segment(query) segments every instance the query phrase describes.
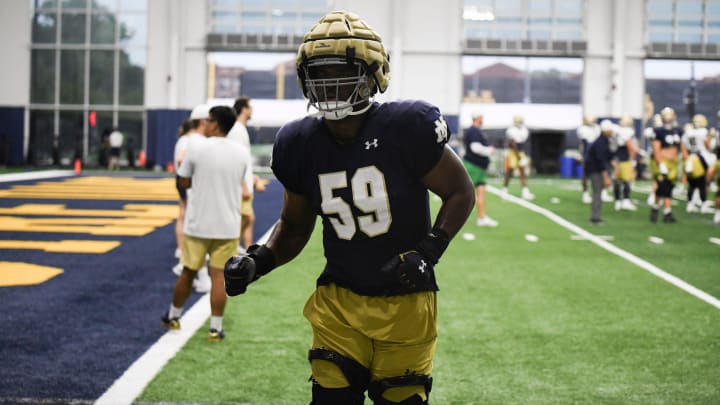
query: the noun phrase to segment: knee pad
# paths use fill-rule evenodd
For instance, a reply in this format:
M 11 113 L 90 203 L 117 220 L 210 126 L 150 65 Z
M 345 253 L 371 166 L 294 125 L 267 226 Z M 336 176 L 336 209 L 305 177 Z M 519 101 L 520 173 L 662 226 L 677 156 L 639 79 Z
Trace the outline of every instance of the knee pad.
M 670 181 L 666 179 L 665 179 L 658 181 L 658 186 L 656 192 L 656 196 L 658 197 L 671 198 L 672 196 L 672 191 L 674 184 Z
M 342 372 L 350 385 L 349 390 L 359 393 L 364 398 L 364 392 L 367 390 L 370 378 L 370 371 L 365 367 L 354 359 L 344 356 L 333 350 L 323 347 L 311 349 L 308 354 L 308 360 L 312 363 L 313 360 L 324 360 L 334 363 Z M 313 394 L 316 386 L 319 386 L 316 382 L 313 387 Z
M 393 402 L 383 397 L 383 393 L 388 389 L 393 388 L 419 385 L 424 387 L 427 398 L 432 388 L 432 379 L 430 376 L 421 374 L 411 374 L 407 375 L 387 378 L 371 382 L 368 392 L 369 396 L 374 402 L 375 405 L 420 405 L 427 404 L 429 401 L 423 401 L 421 397 L 416 394 L 400 402 Z
M 365 397 L 363 392 L 359 392 L 352 387 L 348 387 L 332 389 L 322 387 L 317 382 L 313 381 L 312 392 L 312 400 L 310 405 L 335 405 L 339 404 L 356 405 L 363 405 L 364 403 Z

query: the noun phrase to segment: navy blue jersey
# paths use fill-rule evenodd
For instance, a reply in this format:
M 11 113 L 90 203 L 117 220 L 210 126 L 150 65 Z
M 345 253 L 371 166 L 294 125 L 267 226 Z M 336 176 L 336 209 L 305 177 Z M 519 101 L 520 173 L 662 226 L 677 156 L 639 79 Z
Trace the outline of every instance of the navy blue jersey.
M 680 147 L 681 139 L 683 133 L 681 129 L 677 127 L 668 128 L 664 127 L 655 127 L 654 130 L 654 139 L 661 142 L 661 148 L 664 149 L 670 147 Z
M 470 148 L 470 144 L 476 142 L 485 146 L 489 146 L 487 139 L 479 128 L 475 126 L 471 126 L 465 133 L 464 137 L 465 151 L 464 159 L 469 162 L 483 169 L 487 169 L 489 165 L 489 157 L 474 153 Z
M 287 190 L 306 196 L 322 219 L 324 251 L 327 262 L 318 284 L 335 283 L 361 294 L 369 295 L 389 281 L 379 278 L 378 269 L 395 255 L 413 248 L 431 229 L 428 193 L 420 179 L 439 161 L 448 137 L 447 126 L 437 107 L 416 100 L 380 104 L 376 103 L 369 109 L 363 127 L 351 143 L 341 144 L 333 140 L 322 119 L 307 117 L 291 122 L 280 129 L 275 140 L 271 166 L 274 173 Z
M 601 135 L 595 141 L 590 144 L 586 153 L 585 170 L 588 174 L 605 172 L 612 157 L 612 152 L 610 151 L 609 140 L 607 136 Z

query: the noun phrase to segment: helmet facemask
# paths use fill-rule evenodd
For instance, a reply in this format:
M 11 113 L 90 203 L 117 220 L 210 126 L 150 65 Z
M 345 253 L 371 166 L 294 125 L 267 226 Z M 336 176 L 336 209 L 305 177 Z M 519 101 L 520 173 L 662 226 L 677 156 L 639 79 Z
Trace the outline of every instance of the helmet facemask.
M 300 68 L 301 79 L 308 101 L 308 107 L 312 106 L 325 118 L 331 120 L 340 120 L 348 116 L 361 114 L 368 110 L 371 105 L 370 101 L 376 90 L 372 76 L 368 74 L 366 66 L 360 61 L 349 63 L 344 58 L 328 57 L 307 60 Z

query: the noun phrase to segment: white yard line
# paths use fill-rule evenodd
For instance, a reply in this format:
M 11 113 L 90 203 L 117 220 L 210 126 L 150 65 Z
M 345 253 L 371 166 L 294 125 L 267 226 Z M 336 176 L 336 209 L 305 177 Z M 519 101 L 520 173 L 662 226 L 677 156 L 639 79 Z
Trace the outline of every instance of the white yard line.
M 532 211 L 542 215 L 561 226 L 610 252 L 619 256 L 688 293 L 717 308 L 720 309 L 720 300 L 680 279 L 666 272 L 654 265 L 598 237 L 552 212 L 535 204 L 508 194 L 504 196 L 500 189 L 493 186 L 487 185 L 487 190 L 509 201 L 524 207 Z
M 8 182 L 21 181 L 43 179 L 58 177 L 63 177 L 74 176 L 74 172 L 69 170 L 49 170 L 47 171 L 37 171 L 1 174 L 0 177 L 0 182 Z
M 206 293 L 181 317 L 182 329 L 173 331 L 168 331 L 125 371 L 108 389 L 104 394 L 95 401 L 95 405 L 120 405 L 131 404 L 162 369 L 165 365 L 187 342 L 206 321 L 210 315 L 209 293 Z M 268 239 L 274 225 L 257 242 L 264 243 Z

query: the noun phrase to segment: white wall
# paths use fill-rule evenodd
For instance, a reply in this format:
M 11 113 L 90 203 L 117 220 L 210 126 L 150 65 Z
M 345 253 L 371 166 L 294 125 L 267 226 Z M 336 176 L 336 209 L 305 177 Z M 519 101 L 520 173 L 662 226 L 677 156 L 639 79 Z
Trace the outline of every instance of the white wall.
M 609 116 L 618 117 L 623 114 L 629 114 L 636 118 L 642 118 L 645 83 L 643 74 L 644 42 L 644 1 L 606 0 L 586 0 L 585 18 L 587 43 L 587 52 L 582 90 L 582 101 L 585 114 L 596 116 Z
M 207 86 L 208 74 L 205 45 L 208 5 L 206 1 L 188 0 L 153 0 L 148 2 L 148 62 L 146 67 L 145 104 L 147 108 L 190 108 L 205 101 L 208 95 Z
M 25 106 L 29 103 L 30 95 L 30 60 L 31 26 L 32 16 L 29 0 L 2 0 L 2 10 L 0 14 L 0 56 L 0 105 L 9 106 Z

